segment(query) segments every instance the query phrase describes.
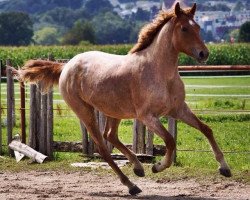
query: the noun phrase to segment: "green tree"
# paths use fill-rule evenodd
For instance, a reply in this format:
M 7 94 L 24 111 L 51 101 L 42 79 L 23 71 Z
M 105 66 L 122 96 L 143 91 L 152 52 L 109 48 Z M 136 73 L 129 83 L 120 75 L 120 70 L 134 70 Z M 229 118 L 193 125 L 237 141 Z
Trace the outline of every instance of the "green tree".
M 229 35 L 230 35 L 231 38 L 234 38 L 235 42 L 238 42 L 239 38 L 239 29 L 235 29 L 231 31 Z
M 19 12 L 8 12 L 4 13 L 0 13 L 0 44 L 3 45 L 14 45 L 18 46 L 23 45 L 27 45 L 31 42 L 33 34 L 33 24 L 28 14 Z
M 240 28 L 239 35 L 239 41 L 242 42 L 250 42 L 250 21 L 245 22 Z
M 72 28 L 72 29 L 68 30 L 70 31 L 64 35 L 62 42 L 64 44 L 69 44 L 76 45 L 80 43 L 82 41 L 87 41 L 91 43 L 95 43 L 95 32 L 93 28 L 91 23 L 82 21 L 80 21 L 80 20 L 76 22 Z
M 127 21 L 123 19 L 118 15 L 111 12 L 107 12 L 105 13 L 101 13 L 93 18 L 92 22 L 96 33 L 97 43 L 102 44 L 107 44 L 124 43 L 128 43 L 130 38 L 131 30 L 131 24 Z
M 43 45 L 54 45 L 59 44 L 59 40 L 58 39 L 59 35 L 58 34 L 58 30 L 56 28 L 52 27 L 45 27 L 39 30 L 34 33 L 33 39 L 36 44 Z
M 233 7 L 233 11 L 240 11 L 244 9 L 245 8 L 242 2 L 241 1 L 237 1 L 237 2 L 234 8 Z
M 72 27 L 77 20 L 80 19 L 87 19 L 88 17 L 88 15 L 83 8 L 75 10 L 68 8 L 59 7 L 52 10 L 48 11 L 47 12 L 37 16 L 36 19 L 37 20 L 41 23 L 47 23 L 52 24 L 55 26 L 62 26 L 68 28 Z
M 109 0 L 87 0 L 84 6 L 86 10 L 86 12 L 91 13 L 93 15 L 97 14 L 97 13 L 105 10 L 106 11 L 110 11 L 114 8 L 113 7 Z

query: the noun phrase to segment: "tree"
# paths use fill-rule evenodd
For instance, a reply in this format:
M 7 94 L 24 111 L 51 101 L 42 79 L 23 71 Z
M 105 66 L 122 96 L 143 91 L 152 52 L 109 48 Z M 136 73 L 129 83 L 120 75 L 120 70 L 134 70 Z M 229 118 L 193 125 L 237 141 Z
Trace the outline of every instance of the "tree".
M 109 0 L 87 0 L 87 1 L 84 6 L 86 10 L 86 12 L 91 13 L 93 15 L 94 15 L 101 11 L 110 11 L 114 8 L 113 7 Z
M 52 24 L 55 26 L 62 26 L 68 28 L 72 27 L 77 20 L 80 19 L 84 19 L 88 18 L 88 15 L 83 8 L 75 10 L 68 8 L 59 7 L 52 10 L 47 11 L 47 12 L 42 14 L 38 16 L 36 20 L 37 20 L 41 23 L 47 23 Z
M 95 32 L 93 28 L 91 23 L 82 21 L 77 21 L 72 28 L 72 29 L 68 30 L 70 31 L 64 35 L 62 42 L 64 44 L 69 44 L 76 45 L 80 43 L 82 41 L 88 41 L 91 43 L 95 43 Z
M 100 44 L 107 44 L 124 43 L 128 43 L 129 41 L 131 30 L 131 26 L 129 22 L 125 20 L 124 20 L 118 15 L 111 12 L 107 12 L 105 13 L 101 13 L 93 18 L 92 23 L 94 27 L 96 34 L 97 42 Z
M 213 35 L 211 31 L 205 32 L 202 28 L 201 31 L 201 37 L 205 42 L 209 42 L 214 41 Z
M 242 42 L 250 42 L 250 21 L 245 22 L 240 28 L 239 35 L 239 41 Z
M 239 29 L 234 29 L 230 32 L 229 37 L 230 35 L 230 39 L 233 38 L 235 42 L 238 42 L 239 38 Z
M 149 21 L 150 19 L 150 12 L 142 9 L 143 8 L 138 8 L 137 12 L 135 13 L 133 18 L 138 21 Z
M 242 2 L 241 1 L 237 1 L 237 2 L 234 8 L 233 7 L 233 11 L 240 11 L 244 9 L 245 8 Z
M 45 27 L 35 32 L 33 39 L 36 44 L 43 45 L 54 45 L 59 44 L 58 37 L 59 37 L 58 34 L 58 30 L 56 28 L 52 27 Z
M 24 45 L 28 45 L 32 41 L 33 31 L 33 24 L 28 14 L 19 12 L 9 12 L 5 13 L 1 13 L 0 16 L 0 44 L 3 45 L 18 45 L 16 46 Z

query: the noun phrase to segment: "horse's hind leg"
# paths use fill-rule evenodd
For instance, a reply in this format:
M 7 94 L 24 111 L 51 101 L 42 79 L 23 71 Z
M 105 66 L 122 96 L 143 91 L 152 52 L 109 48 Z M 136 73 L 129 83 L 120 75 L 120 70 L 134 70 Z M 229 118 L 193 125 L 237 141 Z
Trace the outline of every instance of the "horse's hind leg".
M 205 124 L 198 119 L 192 112 L 186 104 L 185 104 L 183 108 L 178 114 L 177 118 L 189 125 L 199 130 L 205 135 L 209 142 L 212 148 L 216 159 L 220 164 L 220 169 L 219 167 L 220 174 L 224 175 L 226 177 L 231 177 L 231 172 L 229 167 L 224 158 L 224 156 L 217 143 L 214 138 L 212 130 Z
M 129 161 L 133 164 L 134 164 L 134 172 L 136 175 L 141 177 L 145 176 L 144 170 L 142 165 L 135 154 L 131 151 L 123 144 L 121 142 L 118 137 L 117 132 L 118 134 L 118 128 L 120 121 L 119 119 L 115 119 L 113 118 L 107 117 L 106 122 L 104 134 L 104 138 L 106 139 L 116 147 L 120 152 L 124 154 Z
M 105 161 L 106 161 L 119 177 L 122 183 L 127 186 L 131 195 L 135 195 L 141 192 L 140 188 L 139 188 L 129 180 L 127 176 L 123 174 L 123 173 L 117 165 L 113 160 L 109 152 L 97 125 L 97 124 L 94 112 L 94 108 L 88 104 L 84 102 L 79 98 L 75 97 L 74 98 L 69 100 L 64 96 L 65 100 L 72 109 L 77 115 L 82 122 L 83 122 L 91 136 L 98 148 L 99 152 Z

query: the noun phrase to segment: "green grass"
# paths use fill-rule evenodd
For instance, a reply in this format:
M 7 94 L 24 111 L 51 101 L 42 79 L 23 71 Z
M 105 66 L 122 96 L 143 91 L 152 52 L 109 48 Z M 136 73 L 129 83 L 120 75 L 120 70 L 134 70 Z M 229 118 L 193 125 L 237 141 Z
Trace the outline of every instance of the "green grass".
M 188 104 L 194 109 L 201 109 L 199 117 L 211 127 L 212 127 L 215 137 L 223 151 L 236 153 L 225 153 L 225 156 L 235 175 L 235 178 L 249 181 L 249 179 L 250 159 L 249 147 L 250 141 L 250 98 L 232 97 L 207 97 L 187 96 Z M 159 175 L 151 175 L 150 168 L 146 166 L 146 171 L 150 177 L 163 178 L 168 179 L 172 177 L 180 178 L 184 176 L 205 176 L 212 174 L 211 176 L 217 176 L 216 173 L 217 164 L 211 151 L 207 152 L 200 152 L 200 150 L 211 150 L 208 142 L 204 136 L 194 129 L 180 122 L 178 125 L 177 150 L 177 165 L 165 171 Z M 250 86 L 250 77 L 218 78 L 186 78 L 185 76 L 184 80 L 187 90 L 187 94 L 244 94 L 249 95 L 250 91 L 248 87 Z M 79 121 L 75 116 L 72 111 L 68 110 L 67 106 L 61 102 L 54 103 L 54 108 L 60 108 L 54 112 L 54 141 L 81 141 L 81 135 Z M 55 152 L 55 161 L 39 165 L 29 165 L 27 160 L 23 161 L 17 165 L 13 159 L 0 159 L 0 170 L 48 170 L 79 170 L 69 167 L 71 162 L 80 162 L 84 160 L 78 153 L 61 153 Z M 119 128 L 119 137 L 125 143 L 132 143 L 132 120 L 123 120 Z M 233 87 L 221 88 L 189 88 L 195 85 L 202 86 L 206 85 L 219 86 L 239 86 L 238 90 Z M 20 122 L 19 115 L 17 115 L 17 122 L 13 134 L 20 133 Z M 155 135 L 154 140 L 154 144 L 163 144 L 162 140 Z M 6 144 L 6 128 L 4 125 L 3 130 L 3 143 Z M 212 110 L 213 112 L 205 115 L 202 110 Z M 6 118 L 6 110 L 3 110 L 3 123 Z M 19 102 L 16 100 L 16 113 L 18 113 Z M 2 93 L 6 91 L 6 86 L 2 83 Z M 131 168 L 125 167 L 126 173 L 131 173 Z M 54 99 L 60 100 L 61 96 L 57 94 Z M 246 114 L 239 114 L 238 111 L 247 111 Z M 27 114 L 27 127 L 26 131 L 28 134 L 28 120 L 29 116 Z M 167 121 L 162 119 L 163 124 L 167 127 Z M 14 91 L 18 91 L 19 86 L 17 83 Z M 17 99 L 21 97 L 16 92 L 15 97 Z M 26 108 L 29 108 L 29 101 L 26 101 Z M 1 94 L 2 99 L 6 98 L 6 94 Z M 230 113 L 230 111 L 235 109 L 236 113 Z M 194 151 L 181 151 L 183 150 L 196 150 Z M 55 93 L 58 93 L 58 89 L 55 89 Z M 6 107 L 5 102 L 1 106 Z M 3 150 L 6 152 L 6 145 Z M 27 99 L 30 97 L 27 94 Z

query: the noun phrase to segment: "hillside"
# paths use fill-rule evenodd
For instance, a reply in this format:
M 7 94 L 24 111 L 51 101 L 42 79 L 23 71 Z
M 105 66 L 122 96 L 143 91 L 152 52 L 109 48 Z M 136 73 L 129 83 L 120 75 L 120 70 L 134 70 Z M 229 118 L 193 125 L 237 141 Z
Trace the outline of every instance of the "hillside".
M 33 22 L 33 28 L 34 34 L 32 43 L 46 45 L 65 43 L 63 44 L 76 44 L 82 41 L 86 41 L 103 44 L 126 43 L 134 43 L 137 39 L 138 32 L 141 26 L 152 19 L 162 7 L 162 2 L 165 2 L 165 8 L 170 8 L 175 1 L 176 0 L 150 0 L 146 1 L 138 0 L 35 0 L 0 0 L 0 13 L 17 11 L 27 13 Z M 250 4 L 248 0 L 241 0 L 239 4 L 232 0 L 217 1 L 201 0 L 196 0 L 198 7 L 198 11 L 210 11 L 215 12 L 229 12 L 237 8 L 237 10 L 245 10 L 250 9 Z M 204 23 L 203 36 L 206 41 L 213 41 L 216 35 L 216 31 L 207 35 L 208 30 Z M 192 4 L 194 1 L 180 0 L 181 4 L 188 6 Z M 74 40 L 79 32 L 85 32 L 77 41 Z M 218 39 L 224 39 L 227 37 L 224 33 L 220 34 Z M 204 14 L 201 14 L 199 23 L 203 23 Z M 210 12 L 207 17 L 211 16 Z

